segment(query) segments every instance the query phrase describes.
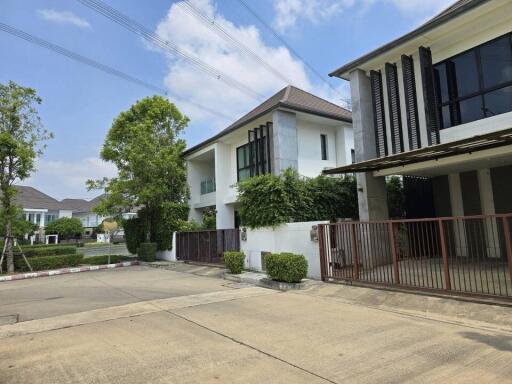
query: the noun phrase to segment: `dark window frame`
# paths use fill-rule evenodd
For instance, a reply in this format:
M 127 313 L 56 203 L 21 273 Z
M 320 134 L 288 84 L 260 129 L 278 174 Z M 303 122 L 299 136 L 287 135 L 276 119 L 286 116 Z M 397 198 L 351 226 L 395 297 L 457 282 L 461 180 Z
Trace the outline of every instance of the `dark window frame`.
M 509 32 L 464 51 L 439 62 L 433 65 L 435 71 L 440 65 L 445 65 L 448 88 L 448 100 L 443 102 L 441 100 L 438 104 L 437 107 L 441 122 L 440 129 L 447 129 L 467 123 L 461 122 L 460 114 L 457 105 L 459 103 L 479 96 L 483 117 L 471 121 L 476 121 L 504 113 L 494 113 L 486 107 L 485 96 L 492 92 L 511 86 L 512 86 L 512 80 L 507 81 L 488 87 L 484 87 L 484 76 L 480 51 L 482 47 L 503 38 L 508 37 L 509 47 L 512 53 L 512 32 Z M 455 96 L 453 93 L 453 85 L 456 81 L 456 78 L 450 78 L 451 72 L 446 64 L 450 62 L 454 59 L 471 51 L 475 51 L 478 77 L 479 90 L 466 94 L 463 96 Z M 450 126 L 445 127 L 442 111 L 444 107 L 449 107 L 450 111 Z M 436 87 L 439 93 L 439 79 L 436 71 Z M 512 105 L 509 111 L 512 112 Z
M 328 160 L 328 139 L 326 134 L 320 134 L 321 152 L 321 159 L 324 160 Z
M 266 133 L 262 137 L 258 136 L 257 139 L 249 142 L 236 148 L 237 181 L 240 182 L 240 172 L 247 170 L 249 171 L 249 176 L 242 181 L 259 174 L 270 173 L 269 160 L 269 153 L 270 148 Z M 246 166 L 240 168 L 239 157 L 239 150 L 247 150 L 243 157 L 248 161 Z M 256 167 L 260 167 L 259 172 L 257 172 Z

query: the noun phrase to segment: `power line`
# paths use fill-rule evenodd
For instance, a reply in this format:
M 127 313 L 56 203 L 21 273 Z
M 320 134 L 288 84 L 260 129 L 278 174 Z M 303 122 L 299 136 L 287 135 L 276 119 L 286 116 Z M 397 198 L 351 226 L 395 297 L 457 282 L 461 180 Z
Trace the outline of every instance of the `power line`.
M 47 49 L 83 64 L 130 82 L 167 96 L 167 91 L 162 88 L 144 81 L 138 78 L 125 73 L 114 68 L 103 64 L 79 54 L 66 49 L 60 46 L 25 32 L 21 30 L 0 22 L 0 30 L 31 43 Z M 173 95 L 173 97 L 185 103 L 195 106 L 212 114 L 226 119 L 232 121 L 236 120 L 235 119 L 220 112 L 209 108 L 189 100 Z
M 299 54 L 273 27 L 269 24 L 255 11 L 249 6 L 245 0 L 238 0 L 240 4 L 244 7 L 280 42 L 287 47 L 290 52 L 300 60 L 304 63 L 304 65 L 333 91 L 338 92 L 324 77 L 321 73 L 320 73 Z M 341 100 L 348 104 L 346 105 L 350 107 L 350 100 L 341 98 Z
M 228 75 L 208 64 L 202 60 L 183 51 L 178 46 L 167 40 L 163 39 L 147 28 L 126 16 L 114 8 L 99 0 L 76 0 L 84 5 L 123 27 L 128 30 L 138 35 L 153 44 L 161 48 L 174 55 L 182 58 L 197 69 L 204 72 L 237 90 L 261 101 L 264 99 L 264 96 Z
M 271 65 L 253 50 L 235 37 L 227 31 L 218 23 L 199 8 L 194 5 L 188 0 L 184 0 L 182 4 L 185 4 L 189 8 L 181 7 L 185 12 L 195 17 L 225 41 L 234 45 L 243 53 L 260 64 L 277 77 L 282 80 L 287 84 L 294 84 L 291 80 Z

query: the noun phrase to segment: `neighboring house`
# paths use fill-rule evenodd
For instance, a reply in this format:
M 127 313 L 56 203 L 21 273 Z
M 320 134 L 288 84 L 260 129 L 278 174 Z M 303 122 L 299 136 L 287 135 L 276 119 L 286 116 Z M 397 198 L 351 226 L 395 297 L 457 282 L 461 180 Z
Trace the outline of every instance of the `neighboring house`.
M 93 232 L 94 228 L 101 224 L 104 218 L 92 211 L 98 205 L 103 195 L 97 197 L 91 200 L 77 199 L 66 199 L 59 201 L 32 187 L 26 186 L 16 186 L 17 191 L 16 200 L 16 204 L 22 207 L 24 218 L 28 221 L 38 225 L 41 230 L 49 223 L 57 219 L 65 217 L 75 217 L 80 219 L 84 228 L 84 236 L 90 236 Z M 125 214 L 126 218 L 137 215 L 134 213 Z
M 302 175 L 310 177 L 318 176 L 323 170 L 351 163 L 353 155 L 352 117 L 349 111 L 309 93 L 289 85 L 219 133 L 205 141 L 185 151 L 190 191 L 190 219 L 201 221 L 203 210 L 207 208 L 215 208 L 217 212 L 217 229 L 238 227 L 236 211 L 237 195 L 235 184 L 254 175 L 269 173 L 279 174 L 288 167 L 294 168 Z
M 385 182 L 385 175 L 404 175 L 408 218 L 475 215 L 512 212 L 512 142 L 512 2 L 508 0 L 460 0 L 434 18 L 413 31 L 337 69 L 330 75 L 351 81 L 356 163 L 330 170 L 325 173 L 357 173 L 360 219 L 365 220 L 378 220 L 388 218 Z

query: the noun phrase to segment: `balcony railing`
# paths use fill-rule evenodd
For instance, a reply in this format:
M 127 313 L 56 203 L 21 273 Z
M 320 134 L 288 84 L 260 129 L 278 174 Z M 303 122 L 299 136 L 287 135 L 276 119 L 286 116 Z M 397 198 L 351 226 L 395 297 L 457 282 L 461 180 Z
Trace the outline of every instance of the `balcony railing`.
M 214 192 L 216 191 L 216 186 L 215 179 L 207 179 L 209 180 L 205 180 L 201 181 L 200 194 L 202 195 Z

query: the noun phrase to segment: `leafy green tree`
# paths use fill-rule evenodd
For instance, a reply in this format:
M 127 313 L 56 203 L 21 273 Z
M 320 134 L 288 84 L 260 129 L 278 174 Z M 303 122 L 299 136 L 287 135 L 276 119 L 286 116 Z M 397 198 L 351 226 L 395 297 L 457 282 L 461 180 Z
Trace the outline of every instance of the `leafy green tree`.
M 317 220 L 328 220 L 333 221 L 340 218 L 358 219 L 358 206 L 357 189 L 355 177 L 351 176 L 346 176 L 342 178 L 334 178 L 321 175 L 307 181 L 307 187 L 311 202 L 311 207 L 308 211 L 308 221 Z
M 0 200 L 2 211 L 2 220 L 6 226 L 3 234 L 9 241 L 13 235 L 13 222 L 16 218 L 17 212 L 14 202 L 16 191 L 13 185 L 17 182 L 28 178 L 34 169 L 36 158 L 41 155 L 44 148 L 43 142 L 53 136 L 43 128 L 35 106 L 42 102 L 34 89 L 21 86 L 11 81 L 6 84 L 0 84 Z M 14 269 L 12 243 L 7 241 L 6 247 L 7 271 L 12 273 Z
M 138 215 L 144 219 L 146 241 L 153 241 L 163 229 L 169 233 L 173 230 L 177 230 L 184 211 L 188 212 L 188 191 L 185 162 L 182 155 L 186 145 L 185 141 L 179 137 L 190 120 L 165 98 L 158 96 L 141 99 L 128 110 L 120 114 L 114 121 L 107 135 L 100 155 L 103 160 L 112 163 L 117 167 L 118 175 L 112 179 L 88 180 L 88 189 L 104 188 L 107 195 L 95 210 L 102 215 L 115 216 L 134 208 L 142 208 Z M 171 242 L 166 242 L 159 245 L 163 246 Z
M 386 179 L 387 198 L 389 213 L 390 218 L 404 218 L 406 214 L 405 209 L 405 195 L 402 178 L 399 176 L 391 176 Z
M 38 226 L 24 219 L 22 215 L 22 210 L 18 207 L 14 207 L 16 213 L 14 218 L 12 221 L 12 235 L 19 240 L 23 238 L 25 234 L 32 235 L 38 228 Z M 6 233 L 6 215 L 4 215 L 2 210 L 0 207 L 0 233 Z
M 81 235 L 83 231 L 82 223 L 80 219 L 76 218 L 63 217 L 53 221 L 45 227 L 45 233 L 49 235 L 54 234 L 59 235 L 59 238 L 66 239 L 77 237 Z

